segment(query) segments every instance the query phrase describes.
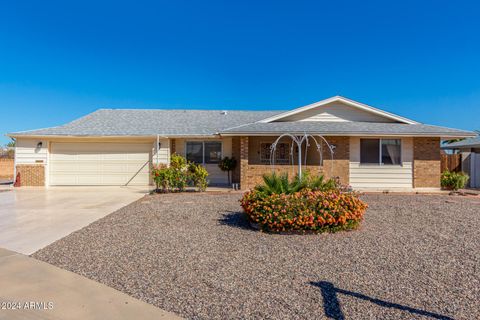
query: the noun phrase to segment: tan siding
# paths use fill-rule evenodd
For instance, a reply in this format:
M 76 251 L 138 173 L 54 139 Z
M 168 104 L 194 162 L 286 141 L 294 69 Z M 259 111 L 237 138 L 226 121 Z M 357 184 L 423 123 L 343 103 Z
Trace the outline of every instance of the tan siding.
M 413 159 L 413 138 L 402 138 L 402 166 L 361 165 L 360 162 L 360 137 L 350 137 L 350 143 L 351 148 L 350 157 L 350 184 L 355 189 L 373 189 L 377 188 L 381 189 L 398 188 L 405 188 L 409 189 L 413 187 L 413 167 L 412 163 Z
M 163 164 L 169 164 L 170 160 L 170 143 L 169 139 L 161 138 L 163 139 L 159 139 L 159 141 L 161 145 L 160 149 L 158 149 L 158 163 Z M 157 164 L 157 148 L 156 143 L 157 143 L 156 139 L 153 143 L 152 150 L 152 163 Z
M 47 156 L 48 144 L 46 140 L 28 139 L 22 139 L 17 139 L 15 151 L 16 164 L 24 164 L 47 163 Z M 37 144 L 42 141 L 42 147 L 37 149 Z
M 339 122 L 351 121 L 370 122 L 394 122 L 394 121 L 385 117 L 347 105 L 338 102 L 314 108 L 285 118 L 278 121 L 316 121 Z

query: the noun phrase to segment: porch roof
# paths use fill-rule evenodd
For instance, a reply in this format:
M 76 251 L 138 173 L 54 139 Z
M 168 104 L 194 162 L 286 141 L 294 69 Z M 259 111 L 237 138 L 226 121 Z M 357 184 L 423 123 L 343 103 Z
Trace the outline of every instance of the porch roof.
M 257 122 L 223 130 L 219 134 L 232 136 L 247 135 L 279 135 L 284 133 L 301 134 L 305 133 L 326 135 L 329 136 L 416 136 L 441 137 L 475 137 L 476 133 L 468 131 L 430 125 L 420 124 L 384 123 L 362 122 L 335 122 L 305 121 L 297 122 L 279 122 L 263 123 Z
M 446 149 L 452 149 L 471 148 L 480 148 L 480 136 L 478 136 L 474 138 L 467 139 L 460 141 L 448 144 L 441 148 Z

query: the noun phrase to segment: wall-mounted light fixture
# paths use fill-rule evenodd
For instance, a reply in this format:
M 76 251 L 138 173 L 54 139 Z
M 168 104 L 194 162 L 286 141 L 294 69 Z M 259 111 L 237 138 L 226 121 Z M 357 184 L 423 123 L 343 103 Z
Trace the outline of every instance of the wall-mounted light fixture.
M 335 150 L 337 146 L 333 144 L 330 145 L 332 151 L 336 151 Z
M 38 149 L 42 148 L 43 143 L 41 141 L 37 143 L 37 147 Z

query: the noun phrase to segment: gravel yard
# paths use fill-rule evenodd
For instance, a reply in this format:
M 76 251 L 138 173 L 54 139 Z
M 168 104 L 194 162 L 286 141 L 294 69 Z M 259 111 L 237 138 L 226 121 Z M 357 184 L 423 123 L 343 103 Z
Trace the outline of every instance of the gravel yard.
M 361 228 L 357 231 L 315 235 L 273 235 L 251 230 L 240 212 L 239 202 L 240 194 L 168 194 L 147 196 L 33 254 L 36 258 L 93 279 L 164 309 L 188 318 L 203 319 L 261 318 L 270 319 L 316 319 L 321 318 L 344 319 L 480 319 L 480 199 L 461 197 L 425 195 L 366 195 L 362 198 L 370 205 Z

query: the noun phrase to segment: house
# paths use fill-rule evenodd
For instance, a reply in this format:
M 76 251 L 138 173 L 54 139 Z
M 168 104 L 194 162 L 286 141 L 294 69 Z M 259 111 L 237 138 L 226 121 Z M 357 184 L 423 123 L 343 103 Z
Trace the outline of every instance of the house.
M 480 136 L 475 137 L 448 144 L 442 148 L 447 149 L 458 150 L 461 155 L 462 162 L 461 163 L 461 170 L 469 175 L 470 177 L 468 184 L 469 187 L 476 188 L 480 188 Z
M 278 142 L 273 161 L 271 157 L 270 147 L 279 136 L 286 133 L 297 135 L 311 134 L 321 141 L 319 150 L 313 141 L 302 144 L 303 167 L 314 173 L 323 173 L 357 189 L 406 190 L 425 188 L 440 188 L 440 139 L 472 137 L 475 133 L 461 130 L 423 124 L 340 96 L 337 96 L 285 112 L 273 111 L 148 110 L 132 109 L 101 109 L 64 125 L 50 128 L 12 133 L 7 134 L 16 140 L 15 165 L 16 172 L 20 174 L 22 185 L 142 185 L 153 184 L 149 172 L 152 165 L 163 163 L 168 165 L 171 154 L 176 153 L 186 156 L 188 160 L 204 164 L 209 173 L 210 184 L 227 184 L 226 174 L 218 169 L 218 161 L 225 156 L 234 156 L 239 164 L 233 174 L 234 181 L 240 183 L 242 189 L 250 188 L 260 181 L 263 174 L 272 170 L 293 173 L 297 171 L 299 150 L 293 146 L 291 138 L 285 137 Z

